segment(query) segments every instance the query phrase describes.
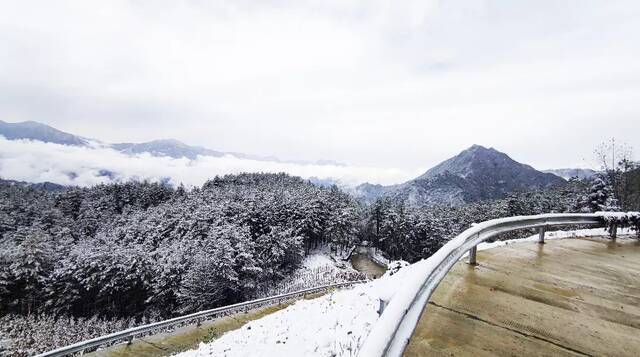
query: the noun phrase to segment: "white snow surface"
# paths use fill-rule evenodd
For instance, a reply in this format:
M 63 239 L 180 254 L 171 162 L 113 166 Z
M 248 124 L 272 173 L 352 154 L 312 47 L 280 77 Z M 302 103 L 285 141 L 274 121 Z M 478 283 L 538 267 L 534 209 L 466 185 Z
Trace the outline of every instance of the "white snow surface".
M 364 279 L 348 262 L 336 261 L 329 256 L 329 250 L 325 248 L 315 250 L 305 257 L 299 268 L 294 271 L 283 280 L 274 285 L 263 289 L 258 292 L 257 297 L 267 297 L 319 286 L 348 281 Z
M 311 300 L 301 300 L 286 309 L 248 323 L 240 329 L 229 332 L 213 342 L 208 344 L 202 343 L 198 349 L 177 355 L 182 357 L 203 356 L 259 356 L 263 357 L 276 356 L 348 356 L 362 341 L 371 324 L 377 319 L 376 309 L 378 304 L 372 291 L 372 283 L 367 283 L 348 290 L 339 291 Z
M 301 265 L 307 269 L 313 269 L 327 267 L 335 267 L 335 262 L 326 255 L 321 253 L 313 253 L 305 257 Z
M 180 357 L 207 356 L 279 356 L 355 356 L 374 325 L 385 320 L 378 318 L 377 311 L 380 299 L 387 301 L 394 300 L 395 306 L 403 306 L 402 300 L 411 300 L 413 296 L 408 286 L 419 286 L 425 275 L 436 266 L 440 255 L 448 254 L 448 249 L 441 249 L 429 258 L 402 268 L 391 276 L 390 271 L 378 280 L 356 286 L 350 289 L 339 291 L 311 300 L 302 300 L 285 309 L 249 323 L 240 329 L 225 334 L 218 339 L 207 344 L 201 343 L 198 349 L 179 354 Z M 546 232 L 546 240 L 568 238 L 582 236 L 600 236 L 608 234 L 604 228 L 570 231 Z M 528 238 L 479 244 L 478 249 L 484 250 L 515 243 L 537 241 L 537 234 Z M 319 256 L 304 263 L 312 266 L 321 265 Z M 390 332 L 396 327 L 390 326 L 378 326 Z M 620 230 L 619 234 L 630 234 L 629 230 Z

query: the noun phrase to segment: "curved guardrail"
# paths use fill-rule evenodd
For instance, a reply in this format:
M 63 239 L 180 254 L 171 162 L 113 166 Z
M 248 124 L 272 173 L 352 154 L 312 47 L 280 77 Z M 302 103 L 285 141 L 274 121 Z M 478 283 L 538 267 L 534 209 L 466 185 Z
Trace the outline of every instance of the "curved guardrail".
M 122 340 L 127 340 L 131 341 L 135 336 L 151 331 L 174 326 L 180 324 L 193 321 L 199 321 L 211 316 L 224 314 L 230 312 L 236 312 L 243 309 L 249 309 L 261 306 L 268 305 L 285 301 L 308 294 L 313 294 L 335 288 L 340 288 L 366 282 L 368 280 L 358 280 L 315 287 L 275 296 L 262 298 L 254 300 L 198 312 L 187 315 L 132 328 L 96 338 L 87 340 L 40 354 L 34 357 L 65 356 L 77 352 L 81 352 L 87 349 L 107 344 L 111 342 Z
M 585 214 L 545 214 L 533 216 L 522 216 L 490 220 L 473 226 L 466 230 L 446 244 L 432 256 L 427 259 L 414 264 L 413 280 L 408 279 L 402 290 L 395 293 L 386 306 L 379 319 L 367 337 L 357 356 L 362 357 L 401 356 L 405 349 L 432 294 L 448 272 L 465 254 L 469 251 L 469 264 L 475 264 L 477 245 L 499 234 L 522 229 L 539 228 L 540 241 L 544 243 L 544 235 L 547 227 L 570 225 L 590 225 L 603 226 L 608 223 L 611 228 L 611 234 L 615 238 L 616 227 L 615 218 L 624 217 L 625 213 L 609 213 L 601 212 Z M 639 213 L 629 213 L 635 216 Z

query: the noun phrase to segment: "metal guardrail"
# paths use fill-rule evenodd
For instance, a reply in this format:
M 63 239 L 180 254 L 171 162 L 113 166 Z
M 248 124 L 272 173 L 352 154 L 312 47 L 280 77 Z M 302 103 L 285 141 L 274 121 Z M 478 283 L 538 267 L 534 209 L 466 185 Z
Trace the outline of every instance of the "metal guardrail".
M 161 329 L 192 321 L 200 321 L 215 315 L 236 311 L 240 309 L 246 309 L 278 303 L 284 301 L 290 300 L 296 297 L 312 294 L 328 290 L 334 288 L 340 288 L 366 282 L 368 280 L 358 280 L 315 287 L 278 295 L 230 305 L 198 312 L 183 316 L 170 319 L 128 329 L 92 339 L 87 340 L 40 354 L 34 357 L 64 356 L 83 351 L 87 349 L 100 346 L 112 342 L 122 340 L 127 340 L 131 341 L 136 335 L 140 335 L 150 331 Z
M 499 234 L 515 230 L 535 228 L 539 229 L 539 241 L 543 244 L 546 227 L 570 225 L 591 225 L 604 226 L 606 218 L 611 218 L 607 213 L 593 213 L 591 214 L 547 214 L 532 216 L 524 216 L 490 220 L 473 226 L 466 230 L 446 244 L 431 257 L 415 264 L 416 274 L 425 277 L 418 284 L 408 281 L 403 286 L 402 290 L 395 293 L 393 297 L 386 303 L 386 307 L 366 339 L 358 354 L 359 357 L 402 356 L 405 349 L 432 294 L 448 272 L 465 254 L 469 251 L 469 264 L 475 264 L 477 245 Z M 615 237 L 616 225 L 614 224 L 611 231 L 612 236 Z

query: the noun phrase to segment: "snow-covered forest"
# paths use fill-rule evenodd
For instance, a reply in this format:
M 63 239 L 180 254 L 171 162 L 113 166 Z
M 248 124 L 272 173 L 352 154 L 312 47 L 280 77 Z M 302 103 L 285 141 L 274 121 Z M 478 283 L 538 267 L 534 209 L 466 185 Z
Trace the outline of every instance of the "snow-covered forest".
M 166 316 L 238 301 L 250 296 L 262 284 L 272 284 L 294 269 L 312 246 L 328 242 L 345 246 L 353 240 L 358 207 L 347 195 L 336 189 L 323 189 L 287 175 L 267 175 L 248 174 L 218 178 L 190 191 L 147 183 L 131 183 L 96 186 L 88 189 L 74 188 L 53 193 L 16 185 L 2 185 L 2 271 L 0 281 L 3 313 L 31 314 L 35 312 L 61 313 L 82 316 L 98 315 L 108 317 L 137 316 Z
M 496 218 L 554 212 L 597 211 L 588 205 L 590 184 L 579 180 L 570 180 L 566 185 L 542 190 L 515 192 L 502 199 L 476 202 L 461 206 L 441 205 L 425 207 L 413 207 L 402 202 L 389 199 L 382 199 L 375 202 L 367 209 L 366 222 L 360 234 L 363 239 L 371 239 L 372 243 L 387 253 L 392 260 L 404 260 L 412 262 L 429 257 L 450 239 L 469 227 L 474 223 Z M 510 235 L 504 238 L 514 238 Z
M 607 192 L 597 180 L 592 186 L 576 179 L 553 189 L 513 193 L 503 199 L 456 206 L 418 208 L 390 199 L 381 199 L 370 205 L 362 204 L 336 187 L 324 188 L 285 174 L 241 174 L 214 178 L 198 188 L 188 189 L 154 183 L 136 182 L 50 190 L 41 187 L 11 183 L 0 183 L 0 311 L 3 323 L 2 333 L 22 345 L 37 346 L 39 351 L 121 329 L 126 326 L 246 300 L 264 293 L 292 274 L 310 251 L 320 246 L 341 253 L 356 244 L 370 244 L 379 248 L 390 258 L 413 262 L 429 256 L 450 239 L 473 223 L 499 217 L 554 212 L 591 210 L 592 199 L 606 199 Z M 45 330 L 74 331 L 55 341 Z

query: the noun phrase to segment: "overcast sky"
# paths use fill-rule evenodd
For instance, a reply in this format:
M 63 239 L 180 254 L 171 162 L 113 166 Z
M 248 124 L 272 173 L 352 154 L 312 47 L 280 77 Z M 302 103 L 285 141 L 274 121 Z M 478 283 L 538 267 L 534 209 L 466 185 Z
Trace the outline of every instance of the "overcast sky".
M 7 121 L 37 120 L 69 132 L 113 142 L 174 138 L 213 149 L 276 156 L 285 159 L 329 159 L 366 167 L 397 168 L 411 172 L 423 171 L 475 143 L 496 148 L 539 169 L 590 165 L 596 144 L 613 136 L 634 146 L 640 127 L 640 1 L 511 1 L 399 1 L 353 0 L 283 1 L 14 1 L 0 0 L 0 119 Z

